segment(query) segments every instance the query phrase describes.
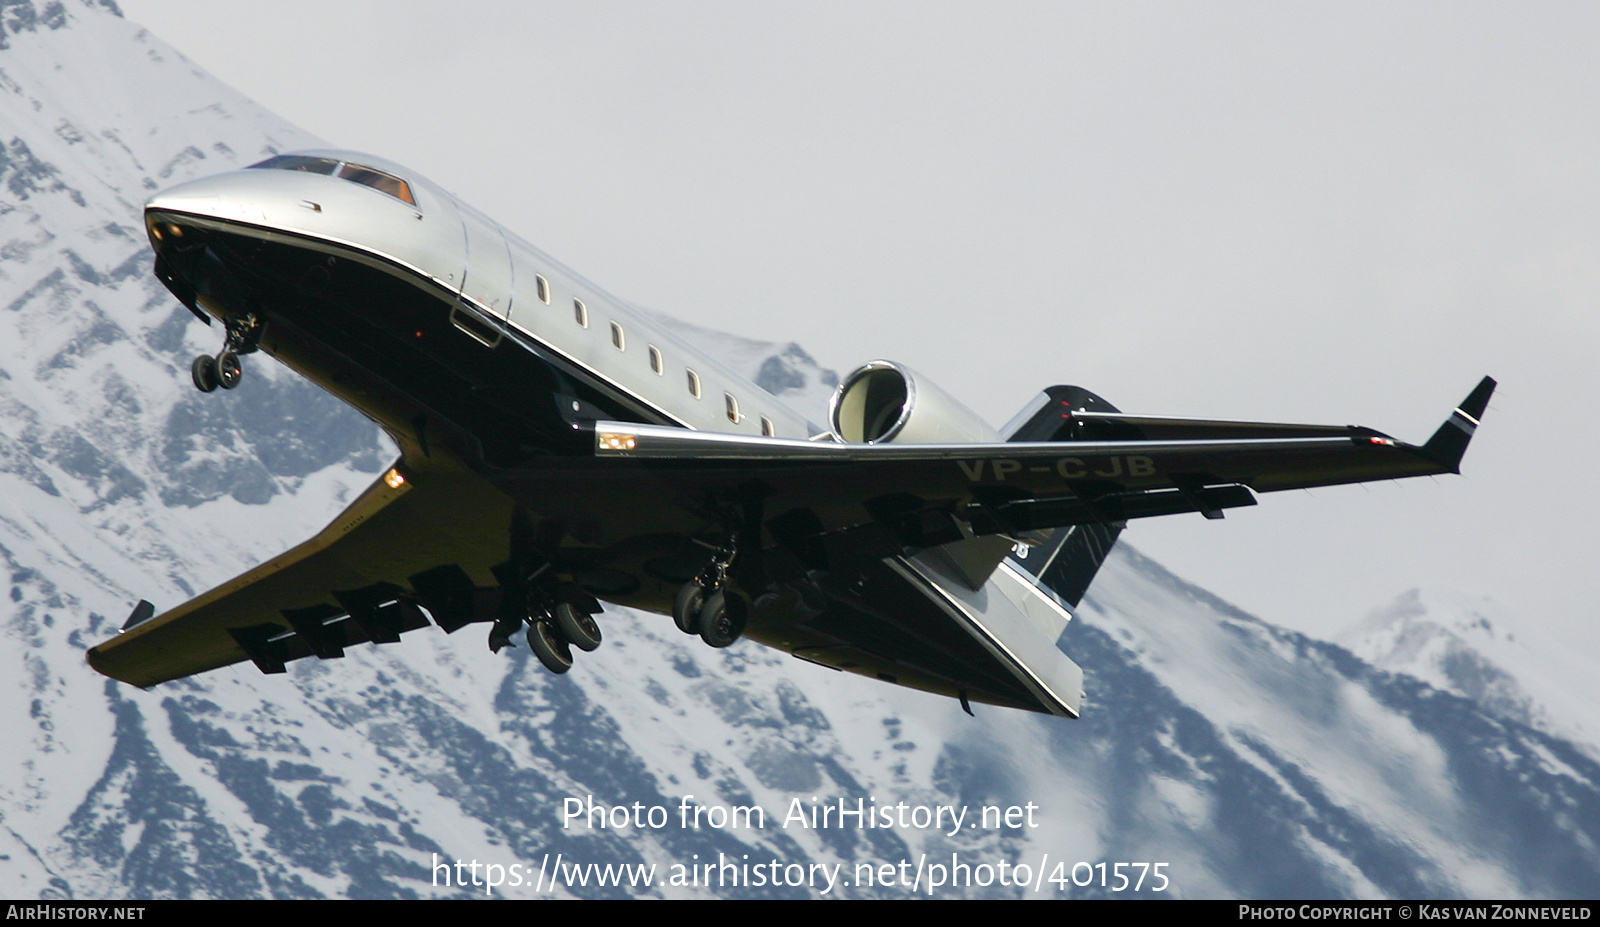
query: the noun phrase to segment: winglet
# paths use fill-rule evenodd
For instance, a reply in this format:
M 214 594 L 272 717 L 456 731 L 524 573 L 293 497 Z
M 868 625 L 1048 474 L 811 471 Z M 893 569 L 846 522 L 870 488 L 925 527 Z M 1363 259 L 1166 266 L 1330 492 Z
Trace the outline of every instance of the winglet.
M 1492 377 L 1485 376 L 1469 395 L 1454 411 L 1420 450 L 1422 454 L 1453 473 L 1460 473 L 1459 464 L 1478 423 L 1486 409 L 1490 398 L 1497 384 Z
M 132 611 L 128 619 L 121 628 L 122 631 L 127 631 L 149 620 L 154 614 L 154 604 L 141 599 Z

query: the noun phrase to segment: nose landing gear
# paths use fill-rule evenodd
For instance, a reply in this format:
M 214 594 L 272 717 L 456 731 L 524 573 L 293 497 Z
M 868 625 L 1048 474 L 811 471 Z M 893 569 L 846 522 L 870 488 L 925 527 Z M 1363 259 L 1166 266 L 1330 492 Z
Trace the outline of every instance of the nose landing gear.
M 199 392 L 210 393 L 218 387 L 231 390 L 236 387 L 242 379 L 242 368 L 241 355 L 257 351 L 263 325 L 254 313 L 248 313 L 240 319 L 225 322 L 227 335 L 223 349 L 216 356 L 202 355 L 195 358 L 191 366 L 192 379 Z

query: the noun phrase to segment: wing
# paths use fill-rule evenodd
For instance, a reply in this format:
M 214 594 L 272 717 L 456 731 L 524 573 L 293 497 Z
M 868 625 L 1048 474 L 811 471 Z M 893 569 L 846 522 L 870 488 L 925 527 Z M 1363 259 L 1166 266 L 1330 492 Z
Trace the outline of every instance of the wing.
M 1264 424 L 1164 418 L 1046 407 L 1017 435 L 1063 437 L 1067 440 L 950 445 L 853 445 L 758 438 L 604 421 L 593 426 L 594 458 L 553 458 L 528 471 L 504 471 L 490 480 L 437 457 L 389 471 L 314 539 L 159 617 L 142 602 L 119 636 L 89 651 L 91 665 L 111 677 L 144 687 L 249 659 L 265 672 L 282 672 L 287 661 L 311 655 L 332 659 L 357 642 L 395 642 L 403 632 L 428 624 L 419 604 L 447 631 L 498 615 L 508 556 L 518 542 L 517 499 L 557 524 L 584 525 L 585 536 L 615 538 L 614 565 L 671 554 L 713 521 L 758 537 L 762 528 L 802 566 L 864 576 L 894 558 L 931 556 L 929 563 L 974 591 L 981 590 L 1013 543 L 1040 529 L 1080 524 L 1113 528 L 1128 518 L 1197 511 L 1216 517 L 1227 507 L 1254 504 L 1254 492 L 1454 472 L 1495 385 L 1487 377 L 1428 442 L 1414 447 L 1367 428 Z M 662 610 L 672 597 L 652 584 L 634 602 L 620 585 L 607 598 Z M 648 543 L 659 536 L 684 542 L 657 551 Z
M 102 674 L 143 687 L 250 659 L 265 672 L 282 672 L 284 662 L 302 656 L 339 657 L 344 646 L 367 641 L 398 641 L 400 633 L 429 624 L 400 584 L 411 582 L 418 590 L 449 587 L 451 577 L 465 573 L 467 587 L 495 585 L 490 566 L 505 560 L 512 502 L 480 479 L 463 470 L 405 471 L 391 468 L 318 536 L 167 613 L 152 617 L 150 604 L 141 602 L 120 635 L 88 651 L 89 663 Z M 451 609 L 447 603 L 433 615 L 448 631 Z M 453 567 L 441 576 L 440 563 Z
M 801 509 L 813 536 L 859 526 L 862 508 L 902 546 L 925 547 L 983 534 L 1018 536 L 1038 529 L 1196 511 L 1219 518 L 1225 508 L 1255 504 L 1253 493 L 1457 472 L 1462 456 L 1496 384 L 1486 376 L 1425 445 L 1410 445 L 1366 427 L 1252 423 L 1044 409 L 1037 415 L 1066 420 L 1048 433 L 1067 435 L 1068 440 L 936 445 L 846 444 L 749 437 L 610 422 L 594 424 L 595 456 L 641 461 L 663 479 L 707 486 L 750 480 L 760 484 L 770 515 Z

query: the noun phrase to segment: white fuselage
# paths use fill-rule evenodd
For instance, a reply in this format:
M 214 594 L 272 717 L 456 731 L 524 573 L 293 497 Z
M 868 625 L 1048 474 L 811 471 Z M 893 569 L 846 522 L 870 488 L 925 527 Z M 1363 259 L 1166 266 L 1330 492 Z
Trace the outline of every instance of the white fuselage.
M 375 167 L 406 179 L 416 203 L 410 204 L 379 190 L 330 175 L 284 170 L 248 169 L 205 178 L 164 191 L 148 203 L 147 210 L 177 212 L 255 228 L 269 241 L 276 231 L 303 244 L 321 242 L 343 254 L 366 254 L 384 270 L 406 272 L 459 299 L 469 317 L 457 320 L 463 331 L 492 341 L 503 335 L 558 356 L 608 389 L 650 406 L 663 421 L 699 430 L 808 439 L 822 430 L 760 387 L 678 338 L 649 316 L 608 293 L 426 179 L 383 159 L 344 151 L 315 151 L 303 153 Z

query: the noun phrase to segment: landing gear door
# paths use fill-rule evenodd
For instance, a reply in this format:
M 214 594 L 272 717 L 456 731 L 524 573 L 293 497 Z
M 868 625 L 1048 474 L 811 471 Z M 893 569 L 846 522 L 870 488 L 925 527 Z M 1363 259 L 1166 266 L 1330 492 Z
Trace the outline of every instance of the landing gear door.
M 466 241 L 466 263 L 458 307 L 452 317 L 458 327 L 487 344 L 497 343 L 503 334 L 511 307 L 514 284 L 514 272 L 509 250 L 501 230 L 494 221 L 465 205 L 458 203 Z

